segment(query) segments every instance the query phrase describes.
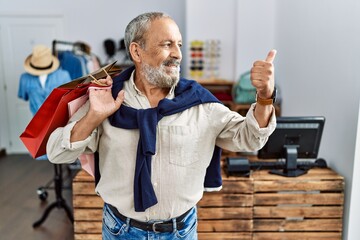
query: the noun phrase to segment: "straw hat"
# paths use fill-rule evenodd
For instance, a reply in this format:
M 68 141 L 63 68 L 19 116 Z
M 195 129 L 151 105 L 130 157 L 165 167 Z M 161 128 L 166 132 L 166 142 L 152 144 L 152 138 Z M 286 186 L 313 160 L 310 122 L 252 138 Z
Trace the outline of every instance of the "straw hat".
M 34 46 L 32 54 L 27 57 L 24 63 L 24 67 L 26 72 L 30 73 L 30 74 L 38 76 L 44 74 L 49 74 L 53 72 L 58 69 L 59 65 L 59 61 L 56 57 L 52 55 L 50 48 L 47 47 L 43 45 L 36 45 L 38 46 Z

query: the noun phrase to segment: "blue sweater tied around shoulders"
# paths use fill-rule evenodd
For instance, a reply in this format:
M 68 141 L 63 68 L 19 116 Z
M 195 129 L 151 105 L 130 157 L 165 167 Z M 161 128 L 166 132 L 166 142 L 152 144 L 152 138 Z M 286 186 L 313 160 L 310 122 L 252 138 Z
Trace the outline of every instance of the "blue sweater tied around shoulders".
M 141 212 L 158 203 L 151 181 L 151 159 L 156 151 L 156 130 L 158 122 L 165 116 L 175 114 L 197 105 L 205 103 L 215 102 L 220 103 L 218 99 L 211 94 L 210 92 L 195 81 L 185 79 L 181 78 L 175 89 L 175 97 L 172 99 L 165 98 L 160 101 L 157 107 L 145 109 L 136 109 L 123 105 L 113 114 L 108 118 L 111 125 L 115 127 L 126 129 L 139 129 L 140 135 L 137 150 L 134 185 L 134 203 L 135 211 Z M 216 188 L 221 187 L 222 183 L 220 164 L 221 148 L 214 146 L 213 156 L 210 164 L 207 169 L 206 175 L 204 181 L 204 187 L 209 188 Z M 112 94 L 115 100 L 120 90 L 123 89 L 124 81 L 128 81 L 135 67 L 130 67 L 114 78 L 113 81 Z

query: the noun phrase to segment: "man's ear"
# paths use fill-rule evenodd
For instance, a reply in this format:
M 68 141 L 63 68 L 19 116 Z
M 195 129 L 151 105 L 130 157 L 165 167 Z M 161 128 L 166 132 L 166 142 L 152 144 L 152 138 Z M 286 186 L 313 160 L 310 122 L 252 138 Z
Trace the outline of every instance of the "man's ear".
M 132 42 L 129 47 L 130 53 L 132 58 L 134 62 L 141 62 L 140 51 L 141 51 L 140 47 L 141 48 L 139 44 L 134 42 Z

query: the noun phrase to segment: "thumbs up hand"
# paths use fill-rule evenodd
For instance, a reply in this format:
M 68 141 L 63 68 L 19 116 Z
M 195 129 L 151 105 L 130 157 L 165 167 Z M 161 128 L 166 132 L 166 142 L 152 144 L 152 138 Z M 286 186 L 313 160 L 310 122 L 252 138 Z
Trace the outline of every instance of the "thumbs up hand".
M 256 61 L 253 63 L 253 67 L 251 69 L 251 73 L 250 77 L 252 82 L 252 85 L 256 88 L 258 96 L 263 99 L 267 99 L 271 98 L 274 88 L 275 83 L 274 82 L 274 69 L 273 62 L 275 58 L 276 54 L 276 50 L 271 50 L 268 54 L 265 60 L 260 60 Z

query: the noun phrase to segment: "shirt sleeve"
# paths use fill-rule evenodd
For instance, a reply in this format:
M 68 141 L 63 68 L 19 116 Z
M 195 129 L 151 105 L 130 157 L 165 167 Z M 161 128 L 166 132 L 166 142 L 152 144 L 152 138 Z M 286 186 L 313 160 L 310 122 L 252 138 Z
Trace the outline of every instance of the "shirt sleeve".
M 29 99 L 27 83 L 28 79 L 26 75 L 27 74 L 22 74 L 20 78 L 18 92 L 18 97 L 26 101 L 30 100 Z
M 276 125 L 275 109 L 274 108 L 268 126 L 264 128 L 260 128 L 254 116 L 254 108 L 256 104 L 252 104 L 245 117 L 236 112 L 232 111 L 221 104 L 212 104 L 211 108 L 212 108 L 211 112 L 209 116 L 210 117 L 215 131 L 217 135 L 216 141 L 216 145 L 224 149 L 235 152 L 239 151 L 246 152 L 252 152 L 261 149 L 265 144 L 268 138 L 275 129 Z
M 80 154 L 85 153 L 91 153 L 97 151 L 98 139 L 99 133 L 98 128 L 94 129 L 92 133 L 84 140 L 70 143 L 71 132 L 76 123 L 85 115 L 89 108 L 89 104 L 88 102 L 80 108 L 74 115 L 66 126 L 57 128 L 50 136 L 47 143 L 47 153 L 49 161 L 53 163 L 72 163 L 77 159 Z
M 60 80 L 59 85 L 61 85 L 67 83 L 71 81 L 71 78 L 69 72 L 65 70 L 61 69 L 61 74 L 62 72 L 61 76 L 62 74 L 61 81 Z

